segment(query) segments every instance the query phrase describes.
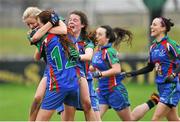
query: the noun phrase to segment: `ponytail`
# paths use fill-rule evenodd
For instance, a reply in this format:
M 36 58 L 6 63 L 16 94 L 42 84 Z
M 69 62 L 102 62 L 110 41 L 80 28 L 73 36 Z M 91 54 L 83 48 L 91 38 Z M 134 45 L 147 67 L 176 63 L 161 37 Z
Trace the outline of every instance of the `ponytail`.
M 168 33 L 171 29 L 172 26 L 173 28 L 174 24 L 171 20 L 172 19 L 168 19 L 163 17 L 159 17 L 160 20 L 161 18 L 161 25 L 164 27 L 166 27 L 166 29 L 165 33 L 167 34 L 167 31 Z
M 106 29 L 106 38 L 109 38 L 109 43 L 114 43 L 114 46 L 117 47 L 118 47 L 121 42 L 125 42 L 125 41 L 129 44 L 131 45 L 132 39 L 132 33 L 130 31 L 120 28 L 117 27 L 113 29 L 109 26 L 107 25 L 103 25 L 105 26 L 100 26 L 105 29 Z
M 133 36 L 131 32 L 127 30 L 120 28 L 117 27 L 113 29 L 113 30 L 115 37 L 114 46 L 116 47 L 122 42 L 127 42 L 127 44 L 131 45 L 132 43 L 132 36 Z

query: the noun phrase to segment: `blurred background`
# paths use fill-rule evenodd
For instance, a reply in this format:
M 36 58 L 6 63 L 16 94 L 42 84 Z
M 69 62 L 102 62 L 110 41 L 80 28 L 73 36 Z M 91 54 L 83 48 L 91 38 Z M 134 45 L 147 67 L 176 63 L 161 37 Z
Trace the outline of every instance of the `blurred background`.
M 119 47 L 120 57 L 123 69 L 130 71 L 146 65 L 147 61 L 148 51 L 151 40 L 149 36 L 149 26 L 153 18 L 163 16 L 172 19 L 175 25 L 169 34 L 170 37 L 180 43 L 180 0 L 0 0 L 0 120 L 27 120 L 28 116 L 28 111 L 38 83 L 42 76 L 44 68 L 44 62 L 37 62 L 33 61 L 33 55 L 35 47 L 31 46 L 26 38 L 26 34 L 28 30 L 27 26 L 22 21 L 22 15 L 25 9 L 30 6 L 36 6 L 43 10 L 51 8 L 55 10 L 59 15 L 67 19 L 69 13 L 74 10 L 80 10 L 86 13 L 88 17 L 90 26 L 89 25 L 89 30 L 94 30 L 97 26 L 107 24 L 113 27 L 121 27 L 130 30 L 134 34 L 133 38 L 133 42 L 131 47 L 125 44 L 123 44 Z M 132 108 L 147 99 L 150 94 L 156 89 L 154 83 L 154 72 L 148 74 L 125 80 L 129 93 L 130 101 L 132 101 Z M 112 111 L 108 112 L 102 120 L 119 120 L 118 117 L 110 117 L 116 115 Z M 84 120 L 83 114 L 78 113 L 75 120 Z M 146 116 L 141 120 L 150 120 L 153 111 Z M 52 120 L 60 120 L 59 116 L 55 115 Z

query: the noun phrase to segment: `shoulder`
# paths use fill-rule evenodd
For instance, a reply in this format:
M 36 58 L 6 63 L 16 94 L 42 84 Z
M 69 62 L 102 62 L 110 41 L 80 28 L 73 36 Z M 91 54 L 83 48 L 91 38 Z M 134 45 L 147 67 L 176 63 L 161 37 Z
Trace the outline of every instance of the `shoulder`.
M 53 34 L 48 34 L 45 40 L 46 45 L 47 44 L 52 41 L 58 40 L 59 38 L 57 35 Z
M 108 57 L 110 58 L 112 64 L 119 63 L 119 59 L 118 52 L 117 50 L 111 47 L 109 48 L 107 48 Z
M 107 52 L 110 53 L 117 53 L 117 50 L 112 47 L 108 48 L 107 47 Z
M 118 58 L 118 54 L 119 54 L 117 50 L 111 47 L 109 48 L 107 48 L 107 52 L 110 57 L 113 58 Z
M 93 40 L 87 39 L 85 41 L 85 47 L 88 48 L 94 48 L 94 43 L 91 41 Z
M 168 43 L 174 46 L 178 46 L 178 43 L 174 40 L 173 40 L 170 38 L 168 38 L 167 43 Z

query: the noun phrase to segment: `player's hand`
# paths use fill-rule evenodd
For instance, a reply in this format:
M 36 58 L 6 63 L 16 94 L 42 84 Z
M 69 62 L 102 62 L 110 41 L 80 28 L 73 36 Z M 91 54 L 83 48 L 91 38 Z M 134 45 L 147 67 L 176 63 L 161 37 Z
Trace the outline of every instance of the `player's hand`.
M 174 74 L 173 72 L 172 74 L 166 77 L 164 81 L 165 82 L 172 82 L 176 76 L 175 72 Z
M 59 17 L 54 11 L 51 15 L 51 18 L 50 23 L 54 26 L 60 25 L 59 24 Z
M 32 41 L 34 40 L 31 39 L 33 36 L 38 30 L 38 28 L 33 29 L 31 32 L 30 31 L 27 35 L 27 38 L 29 41 L 31 45 L 37 45 L 33 42 Z
M 132 73 L 130 72 L 122 72 L 119 74 L 125 77 L 133 77 Z
M 98 78 L 102 77 L 102 73 L 100 71 L 96 71 L 92 73 L 92 75 L 94 78 Z
M 80 60 L 79 52 L 74 48 L 70 48 L 70 58 L 77 61 L 81 61 Z

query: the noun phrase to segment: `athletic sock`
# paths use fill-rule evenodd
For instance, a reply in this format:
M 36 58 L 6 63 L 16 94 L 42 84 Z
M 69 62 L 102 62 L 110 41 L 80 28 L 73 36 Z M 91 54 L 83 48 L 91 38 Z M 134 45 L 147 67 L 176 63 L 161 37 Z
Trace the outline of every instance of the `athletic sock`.
M 146 102 L 150 110 L 152 108 L 157 104 L 155 103 L 151 100 L 149 100 Z

